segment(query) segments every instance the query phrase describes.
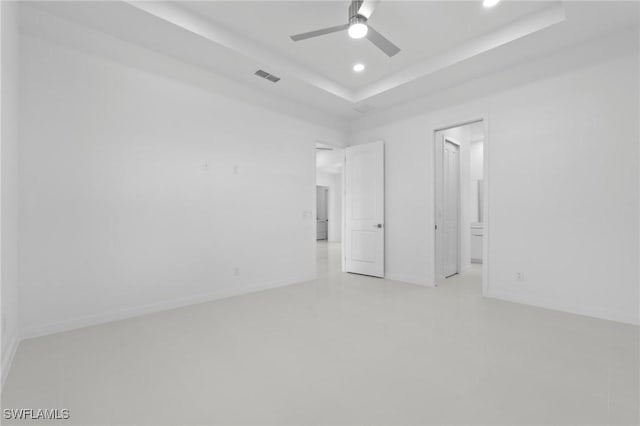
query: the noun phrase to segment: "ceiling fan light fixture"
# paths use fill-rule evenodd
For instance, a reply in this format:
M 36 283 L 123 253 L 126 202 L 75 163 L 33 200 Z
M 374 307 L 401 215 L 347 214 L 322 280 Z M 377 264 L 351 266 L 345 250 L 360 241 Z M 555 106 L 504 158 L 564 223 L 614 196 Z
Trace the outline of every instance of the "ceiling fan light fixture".
M 351 38 L 358 39 L 362 38 L 366 36 L 368 32 L 368 27 L 366 23 L 366 18 L 360 16 L 356 16 L 351 19 L 350 25 L 348 29 L 348 33 Z
M 362 72 L 365 68 L 364 64 L 360 63 L 355 63 L 357 64 L 353 65 L 353 71 L 356 72 Z
M 366 39 L 390 58 L 399 53 L 402 50 L 372 27 L 369 27 L 368 21 L 376 6 L 382 0 L 351 0 L 348 13 L 348 22 L 343 24 L 298 34 L 291 35 L 290 39 L 295 42 L 309 39 L 339 32 L 347 31 L 350 37 L 356 39 L 366 38 Z
M 366 24 L 362 23 L 355 23 L 350 26 L 348 30 L 348 33 L 351 38 L 358 39 L 362 38 L 366 36 L 368 32 L 368 28 Z
M 496 5 L 501 1 L 499 0 L 483 0 L 483 5 L 485 8 L 489 8 L 494 6 Z

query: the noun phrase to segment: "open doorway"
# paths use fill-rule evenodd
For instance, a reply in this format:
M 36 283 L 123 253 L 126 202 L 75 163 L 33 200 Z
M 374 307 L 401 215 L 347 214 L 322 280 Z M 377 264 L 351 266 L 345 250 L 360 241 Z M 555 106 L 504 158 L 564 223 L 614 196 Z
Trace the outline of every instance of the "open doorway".
M 485 141 L 485 124 L 484 119 L 468 123 L 436 130 L 434 135 L 435 151 L 435 285 L 445 284 L 448 280 L 466 273 L 475 272 L 477 276 L 481 276 L 482 264 L 486 262 L 485 245 L 486 186 L 484 153 Z
M 327 186 L 316 185 L 316 240 L 328 240 L 328 224 L 329 202 L 329 187 Z
M 315 147 L 316 153 L 316 240 L 321 243 L 341 244 L 343 228 L 342 222 L 343 190 L 343 179 L 344 149 L 318 142 Z

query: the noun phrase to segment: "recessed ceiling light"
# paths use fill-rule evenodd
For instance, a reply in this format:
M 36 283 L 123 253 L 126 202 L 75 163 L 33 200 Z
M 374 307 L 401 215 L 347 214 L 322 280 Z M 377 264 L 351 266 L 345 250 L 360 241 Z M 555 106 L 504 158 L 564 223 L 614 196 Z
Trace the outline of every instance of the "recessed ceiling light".
M 496 5 L 501 1 L 499 0 L 483 0 L 483 6 L 487 8 L 492 7 Z
M 364 64 L 360 63 L 358 63 L 353 66 L 353 71 L 358 72 L 362 72 L 365 68 Z

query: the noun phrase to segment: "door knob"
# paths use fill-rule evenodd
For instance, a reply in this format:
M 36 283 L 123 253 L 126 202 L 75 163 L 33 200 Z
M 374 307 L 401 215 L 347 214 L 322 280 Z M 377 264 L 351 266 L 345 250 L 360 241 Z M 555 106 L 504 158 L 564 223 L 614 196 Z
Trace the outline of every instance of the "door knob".
M 381 228 L 382 228 L 382 224 L 376 224 L 378 225 L 374 225 L 374 227 Z

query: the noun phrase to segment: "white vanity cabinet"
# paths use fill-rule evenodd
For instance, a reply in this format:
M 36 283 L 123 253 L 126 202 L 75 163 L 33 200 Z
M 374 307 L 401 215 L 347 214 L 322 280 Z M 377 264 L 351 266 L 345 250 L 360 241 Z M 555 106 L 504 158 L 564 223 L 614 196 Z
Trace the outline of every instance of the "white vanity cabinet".
M 482 263 L 483 255 L 483 224 L 471 224 L 471 242 L 470 246 L 471 262 L 474 263 Z

